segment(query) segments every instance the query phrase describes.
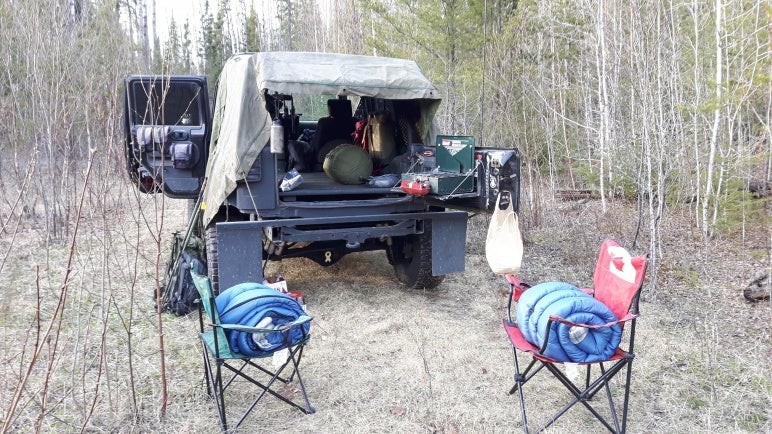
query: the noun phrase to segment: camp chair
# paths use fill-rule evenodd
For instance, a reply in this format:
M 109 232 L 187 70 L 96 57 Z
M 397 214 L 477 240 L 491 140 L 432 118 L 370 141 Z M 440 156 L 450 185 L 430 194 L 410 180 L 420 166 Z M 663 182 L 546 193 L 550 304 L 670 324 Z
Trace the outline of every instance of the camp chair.
M 617 320 L 608 323 L 589 326 L 585 324 L 576 324 L 558 316 L 550 316 L 543 345 L 539 347 L 527 341 L 517 323 L 512 317 L 513 301 L 517 302 L 532 287 L 511 275 L 505 276 L 511 288 L 508 306 L 508 317 L 502 321 L 513 348 L 515 373 L 515 383 L 509 394 L 518 393 L 523 428 L 526 433 L 543 431 L 579 402 L 586 408 L 612 433 L 624 433 L 626 428 L 634 351 L 635 321 L 638 314 L 638 302 L 646 267 L 647 260 L 645 256 L 632 257 L 614 241 L 607 240 L 602 244 L 594 275 L 594 288 L 580 290 L 592 295 L 613 312 Z M 573 381 L 559 367 L 563 362 L 544 355 L 551 339 L 558 339 L 557 333 L 549 334 L 553 322 L 571 327 L 586 327 L 597 330 L 606 327 L 623 326 L 627 323 L 628 336 L 621 341 L 612 356 L 603 360 L 579 364 L 587 366 L 583 381 Z M 530 381 L 536 382 L 535 375 L 545 367 L 572 394 L 572 399 L 547 420 L 546 424 L 533 431 L 529 431 L 523 387 Z M 620 420 L 609 383 L 613 377 L 624 370 L 625 374 L 624 394 Z M 600 390 L 605 390 L 609 410 L 604 417 L 593 405 L 592 399 Z M 531 359 L 524 371 L 520 369 L 517 353 L 527 353 Z M 597 365 L 599 372 L 591 373 L 591 365 Z M 609 412 L 612 420 L 607 420 Z
M 299 368 L 304 348 L 310 336 L 307 332 L 311 317 L 302 314 L 295 320 L 274 329 L 270 329 L 221 323 L 211 285 L 209 279 L 191 270 L 194 283 L 200 295 L 199 312 L 200 336 L 203 352 L 205 378 L 208 394 L 215 399 L 220 426 L 223 432 L 237 429 L 249 414 L 264 397 L 270 395 L 308 414 L 316 412 L 309 401 Z M 236 331 L 251 333 L 279 333 L 283 342 L 282 346 L 257 357 L 248 357 L 232 349 L 227 334 Z M 226 413 L 226 403 L 225 392 L 233 385 L 245 382 L 233 380 L 245 380 L 247 385 L 257 386 L 252 402 L 248 404 L 235 425 L 229 428 Z M 274 390 L 275 385 L 291 383 L 296 376 L 304 403 L 300 404 Z M 286 358 L 278 368 L 272 366 L 273 355 L 281 350 L 286 350 Z M 231 403 L 241 399 L 229 394 Z M 291 338 L 302 332 L 302 339 Z M 208 324 L 204 320 L 204 310 L 209 320 Z M 284 374 L 285 369 L 289 372 L 288 376 Z M 260 363 L 262 358 L 268 363 Z

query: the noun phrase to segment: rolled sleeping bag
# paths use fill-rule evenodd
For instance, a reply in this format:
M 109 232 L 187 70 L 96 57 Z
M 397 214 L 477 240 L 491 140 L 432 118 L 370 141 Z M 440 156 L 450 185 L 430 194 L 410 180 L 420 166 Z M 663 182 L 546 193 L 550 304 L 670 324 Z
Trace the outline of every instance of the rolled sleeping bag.
M 294 321 L 306 314 L 298 302 L 288 295 L 262 284 L 247 282 L 230 287 L 216 297 L 215 302 L 222 324 L 236 324 L 250 327 L 265 326 L 270 318 L 270 324 L 275 327 Z M 225 330 L 231 350 L 248 357 L 260 357 L 269 355 L 279 349 L 292 346 L 300 342 L 309 331 L 311 323 L 306 323 L 301 326 L 292 328 L 289 332 L 289 342 L 285 342 L 284 335 L 280 331 L 256 334 L 234 330 Z
M 558 316 L 576 324 L 598 325 L 616 321 L 616 316 L 602 303 L 573 285 L 560 282 L 548 282 L 534 286 L 523 293 L 518 302 L 517 309 L 517 322 L 520 330 L 526 340 L 541 349 L 544 345 L 544 340 L 548 337 L 547 345 L 542 354 L 558 361 L 586 363 L 608 360 L 615 352 L 621 340 L 622 328 L 617 324 L 609 327 L 591 328 L 571 326 L 556 322 L 550 323 L 550 316 Z

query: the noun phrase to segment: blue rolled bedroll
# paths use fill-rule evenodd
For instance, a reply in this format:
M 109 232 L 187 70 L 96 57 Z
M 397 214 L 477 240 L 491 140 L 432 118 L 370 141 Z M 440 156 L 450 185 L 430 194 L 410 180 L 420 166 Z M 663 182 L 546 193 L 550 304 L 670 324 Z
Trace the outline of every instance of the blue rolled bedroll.
M 310 322 L 284 330 L 283 326 L 308 316 L 298 302 L 288 295 L 262 284 L 247 282 L 230 287 L 215 298 L 216 307 L 222 324 L 234 324 L 265 329 L 266 333 L 253 333 L 237 330 L 225 330 L 231 350 L 249 357 L 265 357 L 282 348 L 294 346 L 306 338 L 310 328 Z
M 555 360 L 565 362 L 588 363 L 607 360 L 614 354 L 621 340 L 622 328 L 618 325 L 599 327 L 617 321 L 616 316 L 602 303 L 573 285 L 560 282 L 547 282 L 532 287 L 523 293 L 517 303 L 517 324 L 526 341 L 542 349 L 541 353 Z M 559 317 L 573 324 L 565 324 L 553 319 Z

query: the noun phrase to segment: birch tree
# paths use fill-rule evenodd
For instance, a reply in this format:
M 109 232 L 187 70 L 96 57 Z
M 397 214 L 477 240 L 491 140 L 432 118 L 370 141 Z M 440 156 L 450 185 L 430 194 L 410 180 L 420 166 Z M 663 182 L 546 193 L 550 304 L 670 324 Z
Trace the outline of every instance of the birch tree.
M 702 216 L 701 223 L 703 234 L 708 237 L 712 232 L 712 223 L 709 219 L 709 213 L 711 201 L 716 200 L 714 191 L 715 189 L 714 170 L 719 137 L 719 130 L 721 118 L 721 109 L 723 90 L 723 39 L 722 35 L 723 29 L 723 18 L 722 13 L 723 9 L 722 0 L 715 0 L 714 4 L 715 10 L 714 36 L 715 40 L 715 72 L 714 99 L 713 120 L 711 125 L 708 160 L 706 168 L 706 173 L 704 193 L 702 204 Z

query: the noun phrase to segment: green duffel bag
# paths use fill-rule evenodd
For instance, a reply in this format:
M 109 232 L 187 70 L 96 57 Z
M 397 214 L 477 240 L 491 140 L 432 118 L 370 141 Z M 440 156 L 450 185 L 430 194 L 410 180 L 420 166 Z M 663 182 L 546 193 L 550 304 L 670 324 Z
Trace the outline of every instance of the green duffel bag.
M 342 144 L 329 151 L 324 160 L 323 169 L 328 176 L 339 183 L 346 184 L 361 184 L 371 175 L 373 168 L 372 160 L 368 152 L 352 144 Z

